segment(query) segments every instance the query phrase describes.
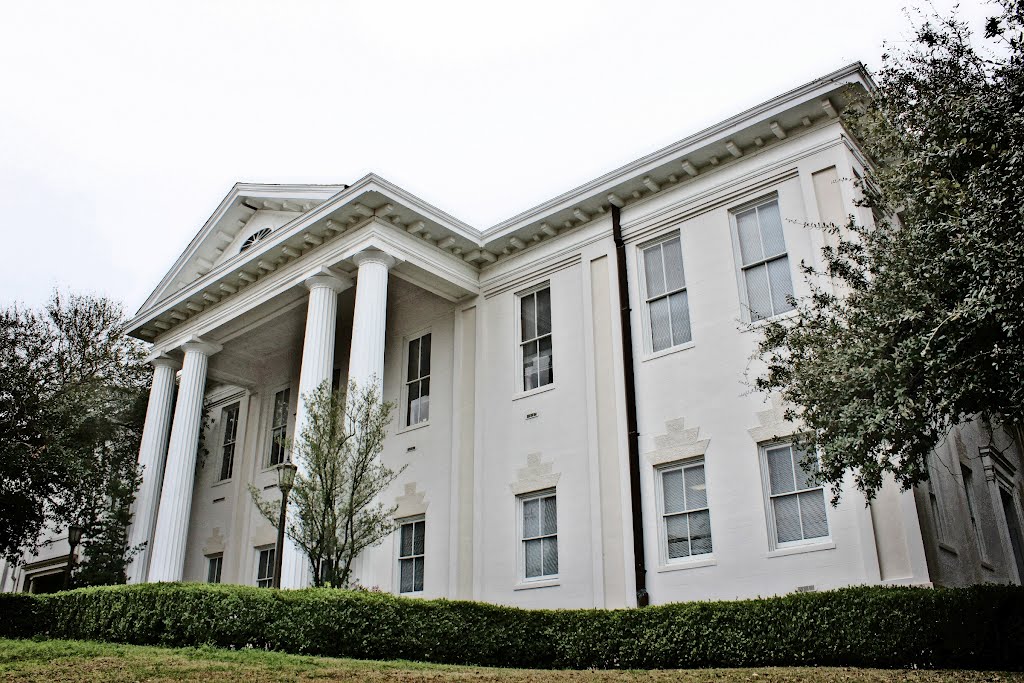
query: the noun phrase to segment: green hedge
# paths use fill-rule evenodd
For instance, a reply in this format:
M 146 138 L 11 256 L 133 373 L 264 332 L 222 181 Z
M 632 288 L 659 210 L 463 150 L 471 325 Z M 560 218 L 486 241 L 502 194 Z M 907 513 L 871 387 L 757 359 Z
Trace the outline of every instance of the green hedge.
M 1011 669 L 1024 668 L 1019 648 L 1024 641 L 1024 588 L 1003 586 L 979 586 L 962 589 L 939 589 L 861 587 L 756 600 L 683 603 L 633 610 L 524 610 L 472 602 L 405 599 L 383 594 L 321 589 L 278 591 L 248 587 L 195 584 L 154 584 L 84 589 L 44 596 L 0 595 L 0 636 L 38 636 L 174 646 L 209 645 L 238 648 L 255 647 L 298 653 L 378 659 L 397 659 L 499 666 L 562 668 L 681 668 L 723 666 L 806 665 Z

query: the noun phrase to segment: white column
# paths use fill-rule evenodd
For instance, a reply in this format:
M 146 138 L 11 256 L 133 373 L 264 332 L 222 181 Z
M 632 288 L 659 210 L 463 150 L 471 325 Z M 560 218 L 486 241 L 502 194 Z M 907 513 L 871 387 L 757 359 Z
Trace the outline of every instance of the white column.
M 395 263 L 395 259 L 379 250 L 368 250 L 355 255 L 352 259 L 358 266 L 349 368 L 349 382 L 354 381 L 361 390 L 374 377 L 378 391 L 382 391 L 383 377 L 388 271 Z
M 198 442 L 208 361 L 208 356 L 220 350 L 221 346 L 195 339 L 183 345 L 184 357 L 169 444 L 155 532 L 151 551 L 148 578 L 150 582 L 182 580 L 194 481 Z
M 154 372 L 138 460 L 142 470 L 142 480 L 137 496 L 130 534 L 130 547 L 144 546 L 133 558 L 126 570 L 129 583 L 140 583 L 146 580 L 161 490 L 172 413 L 176 370 L 181 366 L 176 360 L 161 354 L 150 359 Z
M 310 397 L 325 380 L 329 382 L 333 372 L 338 293 L 351 286 L 351 281 L 328 272 L 323 272 L 307 278 L 304 283 L 310 291 L 303 345 L 299 384 L 299 396 L 293 438 L 298 442 L 307 420 L 306 398 Z M 281 588 L 301 588 L 311 584 L 309 561 L 292 540 L 286 538 L 283 550 Z M 294 459 L 300 473 L 308 474 L 301 459 Z

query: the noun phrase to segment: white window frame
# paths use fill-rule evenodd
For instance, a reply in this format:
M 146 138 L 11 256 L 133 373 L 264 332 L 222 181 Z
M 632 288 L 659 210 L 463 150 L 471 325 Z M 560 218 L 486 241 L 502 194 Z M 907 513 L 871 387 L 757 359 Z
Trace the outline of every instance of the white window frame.
M 529 395 L 553 389 L 556 385 L 554 377 L 554 335 L 555 321 L 553 288 L 550 280 L 546 280 L 514 294 L 514 334 L 516 349 L 516 375 L 515 386 L 517 395 Z M 551 330 L 549 334 L 543 335 L 527 340 L 522 339 L 522 309 L 523 299 L 545 289 L 550 291 L 551 309 Z M 550 372 L 552 378 L 550 382 L 530 389 L 526 388 L 524 368 L 525 359 L 524 352 L 524 345 L 548 336 L 551 340 L 552 351 Z
M 516 498 L 517 534 L 517 553 L 518 579 L 521 585 L 542 584 L 548 585 L 559 580 L 561 569 L 561 551 L 558 543 L 559 515 L 556 489 L 551 488 L 518 495 Z M 558 559 L 558 571 L 553 574 L 543 574 L 532 577 L 527 577 L 526 564 L 526 545 L 527 541 L 545 538 L 554 538 Z M 554 497 L 556 509 L 555 534 L 542 534 L 538 536 L 525 537 L 525 519 L 524 504 L 530 501 L 537 500 Z M 543 555 L 542 557 L 542 570 L 543 568 Z
M 403 340 L 403 362 L 402 369 L 403 381 L 401 391 L 401 426 L 398 431 L 406 431 L 430 425 L 430 409 L 428 404 L 428 419 L 417 422 L 410 422 L 409 405 L 408 401 L 410 386 L 413 382 L 420 382 L 424 379 L 430 380 L 431 388 L 428 397 L 432 394 L 433 386 L 433 377 L 435 354 L 432 328 L 428 328 L 407 336 Z M 412 342 L 422 339 L 427 336 L 431 336 L 430 365 L 430 371 L 427 375 L 413 379 L 408 376 L 410 348 Z
M 693 321 L 686 281 L 686 270 L 684 262 L 683 269 L 684 286 L 680 288 L 665 292 L 654 297 L 649 296 L 647 289 L 647 277 L 645 257 L 645 250 L 660 245 L 675 238 L 679 239 L 681 259 L 685 258 L 683 254 L 683 242 L 681 229 L 677 229 L 654 238 L 636 246 L 636 258 L 640 296 L 641 302 L 643 303 L 641 317 L 644 327 L 644 348 L 648 356 L 656 357 L 680 350 L 692 347 L 694 343 L 693 336 Z M 690 330 L 690 340 L 670 345 L 664 349 L 654 350 L 652 319 L 650 312 L 651 301 L 666 299 L 674 294 L 687 292 L 687 312 Z
M 426 585 L 426 564 L 425 560 L 426 536 L 425 515 L 421 514 L 396 520 L 395 541 L 395 575 L 394 582 L 396 594 L 407 597 L 423 595 Z M 401 550 L 401 528 L 406 525 L 414 525 L 421 522 L 424 526 L 424 553 L 403 556 Z M 401 570 L 402 562 L 417 559 L 422 559 L 424 564 L 423 589 L 403 592 L 401 584 Z
M 257 547 L 255 550 L 256 555 L 255 570 L 255 585 L 258 587 L 272 587 L 274 580 L 273 574 L 275 567 L 275 563 L 276 557 L 272 556 L 276 553 L 276 545 Z M 263 553 L 271 553 L 267 567 L 268 574 L 261 577 L 260 570 L 261 559 Z M 262 585 L 265 581 L 266 585 Z
M 219 553 L 206 556 L 207 562 L 207 583 L 222 583 L 223 561 L 223 553 Z M 217 581 L 210 581 L 211 576 L 210 576 L 214 566 L 215 562 L 217 567 L 216 575 Z
M 711 500 L 709 488 L 707 482 L 707 469 L 704 457 L 697 457 L 659 465 L 655 470 L 656 476 L 655 481 L 657 510 L 659 518 L 659 543 L 660 557 L 662 566 L 704 565 L 714 561 L 714 535 L 712 531 L 712 552 L 677 558 L 669 558 L 667 518 L 706 510 L 710 513 Z M 683 470 L 698 466 L 704 467 L 706 503 L 705 507 L 688 509 L 677 513 L 666 513 L 665 509 L 663 477 L 665 473 Z
M 795 489 L 789 493 L 773 495 L 771 491 L 771 483 L 767 451 L 784 446 L 789 446 L 796 454 L 796 448 L 791 440 L 780 440 L 759 444 L 758 449 L 762 478 L 762 486 L 769 540 L 769 547 L 770 551 L 832 544 L 833 522 L 830 515 L 829 490 L 823 485 L 802 489 Z M 784 542 L 779 542 L 774 507 L 772 499 L 790 496 L 795 496 L 802 492 L 820 490 L 824 501 L 825 521 L 828 531 L 827 535 Z
M 220 469 L 218 473 L 218 482 L 228 481 L 232 479 L 235 471 L 235 457 L 238 452 L 238 431 L 241 420 L 241 400 L 235 400 L 221 406 L 220 421 Z M 228 422 L 225 418 L 227 411 L 234 408 L 236 413 L 234 421 L 234 432 L 229 440 Z M 225 476 L 225 454 L 228 446 L 231 446 L 231 456 L 227 476 Z
M 960 462 L 961 476 L 969 520 L 975 539 L 981 562 L 989 563 L 988 551 L 982 528 L 980 524 L 979 513 L 977 502 L 974 492 L 975 479 L 973 469 L 965 463 Z
M 792 263 L 788 262 L 790 254 L 790 247 L 785 236 L 785 221 L 782 215 L 782 202 L 778 193 L 774 192 L 743 203 L 729 209 L 729 215 L 736 267 L 736 274 L 742 318 L 748 324 L 757 325 L 790 313 L 793 308 L 778 312 L 773 312 L 769 317 L 754 319 L 750 306 L 745 274 L 746 271 L 764 265 L 781 258 L 787 258 L 788 272 L 791 285 L 796 295 Z M 782 225 L 784 252 L 744 265 L 739 232 L 738 215 L 773 202 L 779 207 L 780 219 Z M 771 284 L 768 279 L 769 293 Z
M 288 392 L 286 404 L 285 421 L 283 428 L 283 434 L 285 441 L 287 440 L 292 419 L 292 408 L 293 392 L 290 384 L 281 386 L 270 391 L 267 411 L 266 432 L 267 443 L 264 449 L 263 466 L 264 470 L 271 470 L 279 464 L 272 462 L 275 438 L 274 431 L 282 426 L 274 424 L 276 400 L 278 395 L 283 392 Z M 288 455 L 286 446 L 282 445 L 282 463 L 287 459 Z

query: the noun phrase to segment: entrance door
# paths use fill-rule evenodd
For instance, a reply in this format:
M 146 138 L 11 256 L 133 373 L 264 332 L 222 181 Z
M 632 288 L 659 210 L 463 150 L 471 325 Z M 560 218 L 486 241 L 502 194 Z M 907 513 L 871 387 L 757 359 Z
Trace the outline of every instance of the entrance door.
M 1002 504 L 1018 574 L 1018 581 L 1024 584 L 1024 539 L 1022 533 L 1021 524 L 1012 495 L 1000 486 L 1000 492 Z

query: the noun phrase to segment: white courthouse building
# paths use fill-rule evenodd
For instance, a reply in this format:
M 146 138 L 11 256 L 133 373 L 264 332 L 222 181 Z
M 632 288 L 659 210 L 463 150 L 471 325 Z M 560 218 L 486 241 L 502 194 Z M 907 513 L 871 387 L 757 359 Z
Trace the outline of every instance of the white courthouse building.
M 788 313 L 787 295 L 807 293 L 799 263 L 821 264 L 820 250 L 832 237 L 806 224 L 871 220 L 855 203 L 854 179 L 866 163 L 838 118 L 852 91 L 872 87 L 861 64 L 819 78 L 488 228 L 470 226 L 375 174 L 346 185 L 235 185 L 130 323 L 132 334 L 152 343 L 153 384 L 140 456 L 144 471 L 130 541 L 147 545 L 130 567 L 131 582 L 186 581 L 270 585 L 276 532 L 259 514 L 248 493 L 249 485 L 276 497 L 276 466 L 286 455 L 275 437 L 295 435 L 306 418 L 301 397 L 325 380 L 380 381 L 384 398 L 398 405 L 381 458 L 394 469 L 406 466 L 383 500 L 396 506 L 399 531 L 359 559 L 358 583 L 398 594 L 478 600 L 528 607 L 625 607 L 647 594 L 651 603 L 752 597 L 861 584 L 957 585 L 987 581 L 1020 583 L 1024 570 L 1021 530 L 1021 458 L 1010 441 L 992 443 L 980 424 L 954 430 L 934 454 L 932 481 L 906 493 L 889 484 L 870 504 L 850 485 L 837 505 L 804 474 L 788 441 L 795 430 L 777 399 L 751 391 L 761 320 Z M 60 541 L 19 565 L 3 567 L 3 590 L 39 590 L 67 558 Z M 283 556 L 282 586 L 306 585 L 306 561 L 289 543 Z M 208 456 L 197 458 L 198 431 L 204 428 Z M 200 423 L 205 405 L 212 424 Z

